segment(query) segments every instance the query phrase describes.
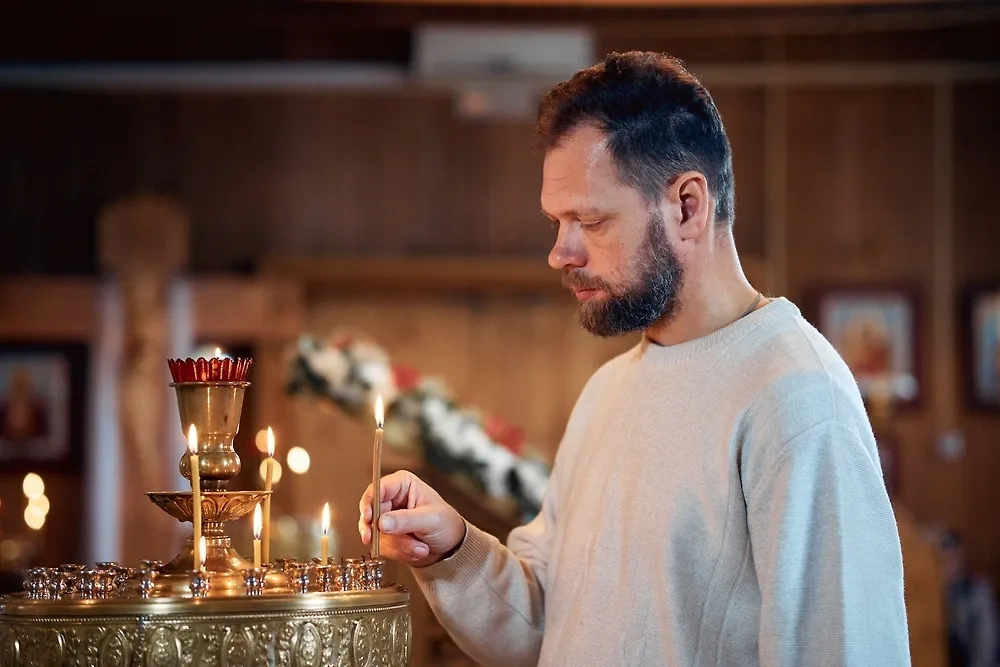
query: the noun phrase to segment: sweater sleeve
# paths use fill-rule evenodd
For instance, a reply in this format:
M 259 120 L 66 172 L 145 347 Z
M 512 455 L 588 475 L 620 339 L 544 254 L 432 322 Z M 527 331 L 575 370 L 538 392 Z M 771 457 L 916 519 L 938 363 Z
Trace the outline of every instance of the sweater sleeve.
M 747 489 L 747 512 L 753 557 L 762 599 L 759 641 L 761 667 L 793 667 L 803 665 L 818 667 L 908 667 L 910 663 L 907 622 L 904 602 L 901 547 L 895 520 L 878 466 L 855 432 L 833 418 L 816 424 L 787 442 L 752 489 Z
M 551 538 L 556 497 L 552 478 L 541 511 L 532 522 L 511 530 L 506 547 L 494 537 L 466 522 L 466 535 L 459 549 L 447 559 L 426 567 L 413 570 L 416 581 L 426 597 L 435 615 L 459 647 L 474 660 L 488 667 L 537 665 L 544 628 L 544 582 Z

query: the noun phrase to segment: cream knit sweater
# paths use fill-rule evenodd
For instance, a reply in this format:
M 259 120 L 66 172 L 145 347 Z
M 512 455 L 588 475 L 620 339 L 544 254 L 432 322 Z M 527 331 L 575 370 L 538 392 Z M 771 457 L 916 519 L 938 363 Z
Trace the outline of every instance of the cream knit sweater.
M 853 377 L 837 353 L 788 300 L 777 300 L 709 336 L 666 348 L 646 341 L 603 366 L 586 385 L 570 418 L 541 514 L 530 523 L 511 532 L 506 546 L 469 524 L 461 548 L 447 560 L 413 571 L 437 616 L 464 652 L 486 665 L 699 667 L 703 666 L 836 667 L 902 667 L 910 665 L 899 539 L 869 422 Z

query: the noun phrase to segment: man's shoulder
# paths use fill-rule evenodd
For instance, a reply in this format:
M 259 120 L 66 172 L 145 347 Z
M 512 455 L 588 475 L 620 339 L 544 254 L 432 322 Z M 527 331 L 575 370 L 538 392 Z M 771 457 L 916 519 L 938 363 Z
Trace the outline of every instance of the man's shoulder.
M 786 441 L 816 425 L 826 422 L 840 423 L 863 438 L 870 429 L 864 404 L 855 378 L 841 356 L 832 345 L 813 325 L 796 313 L 776 319 L 745 352 L 743 363 L 752 369 L 747 417 L 753 432 L 773 442 Z
M 743 347 L 742 364 L 755 370 L 751 375 L 757 392 L 785 394 L 791 392 L 847 394 L 859 397 L 856 381 L 846 363 L 828 339 L 795 310 L 790 312 L 786 309 L 763 326 L 759 327 L 752 341 Z

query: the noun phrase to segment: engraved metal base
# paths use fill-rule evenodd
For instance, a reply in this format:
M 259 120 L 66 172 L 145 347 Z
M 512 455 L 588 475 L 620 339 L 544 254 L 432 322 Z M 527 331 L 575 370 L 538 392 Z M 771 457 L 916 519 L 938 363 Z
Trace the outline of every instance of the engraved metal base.
M 185 665 L 217 665 L 229 667 L 405 667 L 409 662 L 412 627 L 408 606 L 409 594 L 401 585 L 380 590 L 218 599 L 101 600 L 97 610 L 93 600 L 27 600 L 22 593 L 0 600 L 0 665 L 7 667 L 79 667 L 98 665 L 113 667 L 181 667 Z

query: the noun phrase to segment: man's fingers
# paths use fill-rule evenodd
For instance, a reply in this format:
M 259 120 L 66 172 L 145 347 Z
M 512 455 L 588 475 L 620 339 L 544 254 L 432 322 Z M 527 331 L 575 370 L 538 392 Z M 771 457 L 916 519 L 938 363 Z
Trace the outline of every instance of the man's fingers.
M 361 521 L 367 524 L 370 524 L 372 517 L 372 511 L 370 503 L 361 508 Z M 388 512 L 392 509 L 392 505 L 391 501 L 384 501 L 381 505 L 381 513 L 383 514 Z
M 389 558 L 410 562 L 425 558 L 429 553 L 428 545 L 410 535 L 401 535 L 395 536 L 382 533 L 380 537 L 380 553 Z M 362 543 L 366 546 L 370 544 L 372 536 L 370 528 L 366 525 L 359 525 Z
M 440 508 L 432 506 L 423 506 L 412 509 L 400 509 L 383 514 L 380 518 L 379 527 L 382 532 L 391 535 L 402 535 L 410 533 L 417 534 L 424 534 L 438 529 L 441 524 Z
M 406 498 L 409 492 L 411 484 L 415 478 L 409 471 L 401 470 L 382 477 L 380 481 L 380 499 L 383 503 L 390 502 L 394 499 L 399 498 Z M 359 505 L 359 510 L 364 513 L 364 508 L 372 504 L 373 489 L 370 483 L 362 495 Z
M 392 559 L 404 562 L 414 562 L 427 557 L 429 553 L 429 547 L 424 543 L 410 536 L 394 536 L 382 535 L 380 542 L 380 554 Z

